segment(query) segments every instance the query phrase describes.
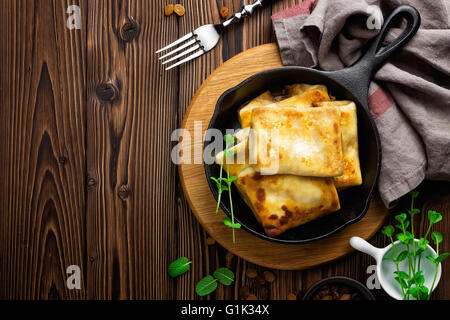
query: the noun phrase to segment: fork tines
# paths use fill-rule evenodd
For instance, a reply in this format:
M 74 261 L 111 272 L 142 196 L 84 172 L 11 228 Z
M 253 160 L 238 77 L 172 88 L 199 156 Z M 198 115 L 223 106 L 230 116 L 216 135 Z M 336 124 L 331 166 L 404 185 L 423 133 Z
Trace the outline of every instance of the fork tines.
M 194 53 L 189 56 L 167 67 L 166 70 L 167 71 L 198 57 L 202 55 L 204 51 L 201 46 L 200 43 L 193 32 L 191 32 L 176 41 L 161 49 L 155 52 L 158 54 L 163 52 L 169 49 L 174 48 L 173 50 L 165 54 L 158 59 L 161 60 L 168 59 L 164 61 L 163 60 L 162 65 L 165 65 L 171 62 L 173 62 L 191 53 Z M 175 56 L 173 56 L 174 54 L 179 52 L 183 51 Z

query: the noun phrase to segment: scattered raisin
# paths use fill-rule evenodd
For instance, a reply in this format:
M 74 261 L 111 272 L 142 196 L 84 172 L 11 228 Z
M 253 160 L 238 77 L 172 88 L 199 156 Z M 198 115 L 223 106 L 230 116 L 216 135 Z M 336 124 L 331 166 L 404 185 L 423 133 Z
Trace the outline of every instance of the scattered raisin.
M 288 294 L 287 299 L 288 300 L 297 300 L 297 296 L 293 293 L 289 293 L 291 294 Z
M 165 15 L 168 16 L 172 15 L 174 11 L 174 5 L 172 4 L 168 4 L 165 8 Z
M 251 268 L 247 269 L 247 270 L 246 274 L 248 278 L 253 279 L 257 277 L 258 275 L 257 271 L 255 269 Z
M 351 295 L 349 294 L 343 294 L 340 298 L 340 300 L 351 300 Z
M 220 11 L 221 17 L 224 19 L 228 18 L 229 13 L 229 9 L 227 7 L 223 7 Z
M 264 277 L 267 282 L 272 283 L 274 282 L 276 277 L 275 276 L 273 272 L 269 271 L 265 271 L 264 273 Z
M 213 237 L 209 237 L 206 239 L 206 243 L 211 246 L 212 244 L 213 246 L 216 242 L 215 239 L 211 238 Z
M 258 300 L 258 298 L 253 294 L 249 294 L 246 299 L 247 300 Z
M 243 286 L 245 287 L 241 287 L 239 291 L 240 292 L 240 296 L 242 299 L 246 299 L 249 295 L 250 294 L 249 289 L 247 286 Z
M 263 276 L 258 275 L 255 279 L 255 281 L 257 281 L 261 286 L 265 285 L 266 281 Z
M 174 7 L 174 11 L 177 15 L 181 17 L 181 16 L 185 15 L 185 10 L 184 6 L 180 4 L 176 4 Z

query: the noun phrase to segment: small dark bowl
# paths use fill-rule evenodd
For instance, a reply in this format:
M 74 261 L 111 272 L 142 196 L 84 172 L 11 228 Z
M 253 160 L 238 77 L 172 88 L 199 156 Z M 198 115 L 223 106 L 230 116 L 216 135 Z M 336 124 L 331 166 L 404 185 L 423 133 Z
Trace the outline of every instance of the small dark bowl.
M 375 300 L 374 295 L 361 283 L 353 279 L 346 277 L 342 277 L 332 277 L 321 280 L 317 282 L 309 288 L 304 297 L 303 300 L 312 300 L 313 298 L 319 291 L 324 285 L 343 285 L 353 290 L 359 294 L 361 300 Z

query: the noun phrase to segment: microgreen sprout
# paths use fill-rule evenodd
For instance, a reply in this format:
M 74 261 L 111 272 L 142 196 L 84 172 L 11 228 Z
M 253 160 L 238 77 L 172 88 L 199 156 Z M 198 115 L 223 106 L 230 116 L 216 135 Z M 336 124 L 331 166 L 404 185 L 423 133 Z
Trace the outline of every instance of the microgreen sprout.
M 404 301 L 413 298 L 420 300 L 429 300 L 433 291 L 436 281 L 440 263 L 448 257 L 448 253 L 439 254 L 439 245 L 443 240 L 442 235 L 438 232 L 431 232 L 431 238 L 436 247 L 436 258 L 430 255 L 426 258 L 435 264 L 435 269 L 434 278 L 430 289 L 424 285 L 425 279 L 421 266 L 421 260 L 422 256 L 430 242 L 428 239 L 432 226 L 442 220 L 442 215 L 435 211 L 429 210 L 428 213 L 429 226 L 424 237 L 419 239 L 416 246 L 414 231 L 414 216 L 420 213 L 420 209 L 414 208 L 414 200 L 420 195 L 417 191 L 410 192 L 411 200 L 411 207 L 408 211 L 410 218 L 408 222 L 408 216 L 405 212 L 395 216 L 395 220 L 399 223 L 394 227 L 390 225 L 383 228 L 382 233 L 390 239 L 395 258 L 385 257 L 382 259 L 391 261 L 396 265 L 395 279 L 400 285 Z M 398 251 L 394 242 L 395 227 L 401 232 L 396 234 L 396 238 L 408 249 L 397 254 Z M 408 272 L 400 270 L 399 263 L 408 258 Z
M 231 219 L 227 217 L 223 220 L 224 225 L 232 228 L 233 236 L 233 243 L 235 243 L 235 229 L 241 228 L 241 225 L 235 222 L 233 205 L 232 196 L 232 183 L 237 180 L 237 176 L 231 176 L 230 174 L 229 165 L 231 161 L 232 163 L 236 154 L 235 149 L 232 149 L 235 143 L 235 139 L 232 135 L 228 134 L 224 136 L 225 145 L 226 147 L 224 151 L 224 160 L 220 165 L 220 173 L 219 178 L 210 177 L 216 183 L 218 191 L 218 198 L 216 210 L 216 215 L 219 211 L 219 209 L 222 198 L 223 191 L 228 191 L 231 215 Z M 224 162 L 226 163 L 226 167 L 227 177 L 223 178 Z

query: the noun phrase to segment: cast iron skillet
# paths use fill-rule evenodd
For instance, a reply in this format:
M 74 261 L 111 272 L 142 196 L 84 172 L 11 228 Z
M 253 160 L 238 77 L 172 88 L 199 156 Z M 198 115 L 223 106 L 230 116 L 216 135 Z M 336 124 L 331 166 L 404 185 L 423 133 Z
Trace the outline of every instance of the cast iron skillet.
M 338 100 L 350 100 L 355 102 L 357 106 L 360 158 L 363 181 L 361 186 L 353 187 L 339 193 L 341 204 L 341 210 L 306 224 L 290 230 L 275 238 L 268 237 L 254 216 L 251 210 L 242 199 L 234 186 L 232 191 L 235 219 L 241 224 L 243 229 L 263 239 L 275 242 L 289 244 L 301 244 L 323 239 L 341 230 L 345 227 L 360 220 L 366 214 L 380 170 L 381 154 L 380 138 L 368 106 L 368 89 L 372 76 L 385 62 L 392 54 L 406 44 L 416 33 L 420 25 L 420 15 L 416 9 L 407 5 L 402 5 L 395 9 L 387 19 L 378 37 L 372 42 L 364 56 L 355 64 L 349 68 L 334 72 L 319 71 L 311 68 L 295 67 L 285 67 L 269 70 L 253 76 L 223 94 L 218 101 L 208 129 L 219 129 L 224 135 L 227 129 L 236 129 L 240 128 L 237 114 L 239 109 L 243 104 L 268 90 L 273 91 L 280 90 L 283 86 L 296 83 L 317 84 L 325 85 Z M 388 32 L 402 18 L 406 18 L 407 26 L 401 35 L 387 46 L 383 46 L 383 42 Z M 217 187 L 210 177 L 218 177 L 220 168 L 217 164 L 205 165 L 206 176 L 211 190 L 217 201 L 218 196 Z M 227 215 L 231 216 L 229 203 L 226 197 L 222 197 L 221 207 Z M 206 147 L 212 142 L 204 142 Z

